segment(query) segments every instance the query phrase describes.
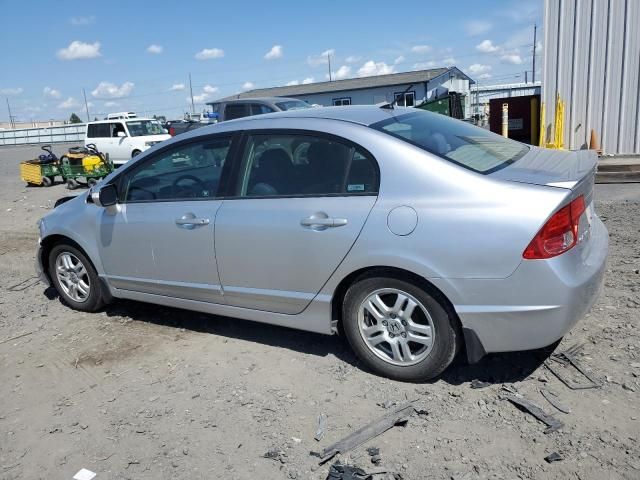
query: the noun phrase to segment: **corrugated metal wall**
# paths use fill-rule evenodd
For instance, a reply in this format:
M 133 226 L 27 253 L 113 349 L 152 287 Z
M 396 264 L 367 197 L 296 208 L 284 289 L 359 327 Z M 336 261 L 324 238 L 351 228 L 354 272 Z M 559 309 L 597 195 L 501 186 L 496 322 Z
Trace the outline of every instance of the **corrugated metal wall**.
M 640 153 L 640 24 L 640 0 L 545 0 L 544 17 L 543 100 L 546 106 L 546 127 L 548 140 L 555 114 L 556 93 L 565 101 L 565 147 L 572 149 L 586 148 L 589 143 L 591 129 L 595 130 L 602 149 L 608 154 L 627 153 Z

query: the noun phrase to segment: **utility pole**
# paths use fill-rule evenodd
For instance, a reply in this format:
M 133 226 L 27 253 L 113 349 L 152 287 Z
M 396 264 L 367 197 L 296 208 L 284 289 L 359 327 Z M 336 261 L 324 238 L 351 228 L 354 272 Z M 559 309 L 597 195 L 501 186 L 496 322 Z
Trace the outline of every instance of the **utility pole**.
M 536 56 L 537 30 L 537 26 L 538 25 L 534 24 L 534 28 L 533 47 L 532 70 L 532 82 L 535 83 L 536 65 Z
M 11 128 L 15 129 L 15 125 L 14 118 L 12 115 L 9 104 L 8 97 L 6 97 L 6 101 L 9 115 L 9 119 L 11 126 Z
M 524 72 L 525 84 L 529 83 L 528 82 L 528 71 L 525 70 Z
M 191 75 L 189 72 L 189 82 L 190 88 L 191 106 L 191 113 L 194 114 L 195 114 L 195 109 L 193 95 L 192 84 Z
M 89 112 L 88 105 L 86 97 L 85 89 L 83 88 L 82 90 L 84 99 L 85 107 L 87 118 L 87 122 L 90 122 L 90 117 Z
M 332 79 L 331 64 L 331 62 L 330 53 L 327 53 L 328 62 L 329 74 L 329 80 L 331 83 Z

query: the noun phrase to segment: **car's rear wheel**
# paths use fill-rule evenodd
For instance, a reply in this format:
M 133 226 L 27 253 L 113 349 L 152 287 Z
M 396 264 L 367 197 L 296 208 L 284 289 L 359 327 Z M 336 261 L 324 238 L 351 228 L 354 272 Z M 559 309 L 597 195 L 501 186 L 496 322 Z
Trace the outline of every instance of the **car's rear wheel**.
M 356 354 L 367 366 L 377 373 L 393 379 L 405 381 L 423 381 L 431 379 L 442 373 L 453 360 L 458 349 L 460 340 L 455 321 L 435 298 L 423 289 L 406 281 L 390 277 L 372 277 L 356 282 L 347 290 L 343 305 L 343 327 L 348 340 Z
M 95 269 L 84 253 L 74 246 L 62 243 L 53 247 L 49 255 L 49 273 L 55 287 L 62 298 L 68 305 L 77 310 L 92 312 L 97 310 L 103 305 L 100 280 Z

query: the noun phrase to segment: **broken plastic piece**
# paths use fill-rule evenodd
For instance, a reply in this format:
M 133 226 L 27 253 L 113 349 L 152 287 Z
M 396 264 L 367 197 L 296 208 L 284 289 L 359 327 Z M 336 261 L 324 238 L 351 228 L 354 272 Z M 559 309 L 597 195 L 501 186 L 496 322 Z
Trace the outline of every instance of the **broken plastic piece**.
M 554 452 L 544 458 L 547 463 L 550 463 L 563 460 L 563 458 L 558 452 Z
M 509 394 L 504 397 L 515 405 L 523 408 L 539 420 L 547 425 L 549 427 L 543 432 L 546 434 L 551 433 L 563 427 L 563 423 L 545 412 L 539 407 L 520 396 L 519 396 Z
M 563 413 L 567 414 L 571 413 L 570 408 L 564 405 L 557 400 L 557 395 L 553 392 L 549 390 L 541 389 L 540 388 L 540 392 L 545 399 L 555 408 Z
M 316 432 L 314 437 L 316 441 L 320 441 L 323 437 L 325 433 L 326 429 L 327 416 L 325 414 L 321 413 L 318 417 L 317 422 L 318 423 Z
M 474 389 L 479 389 L 487 387 L 491 385 L 491 383 L 483 381 L 476 379 L 475 379 L 471 381 L 471 388 Z
M 327 478 L 326 480 L 368 480 L 373 478 L 363 470 L 357 467 L 341 464 L 339 461 L 330 466 Z
M 573 390 L 584 389 L 599 388 L 601 385 L 591 377 L 578 360 L 576 356 L 583 348 L 583 344 L 576 344 L 564 351 L 553 355 L 544 363 L 545 367 L 552 373 L 564 384 L 569 388 Z M 570 365 L 589 381 L 585 383 L 576 382 L 566 377 L 560 373 L 560 368 L 553 363 L 555 362 L 566 367 Z
M 83 468 L 80 470 L 73 476 L 73 480 L 92 480 L 97 474 L 87 469 Z

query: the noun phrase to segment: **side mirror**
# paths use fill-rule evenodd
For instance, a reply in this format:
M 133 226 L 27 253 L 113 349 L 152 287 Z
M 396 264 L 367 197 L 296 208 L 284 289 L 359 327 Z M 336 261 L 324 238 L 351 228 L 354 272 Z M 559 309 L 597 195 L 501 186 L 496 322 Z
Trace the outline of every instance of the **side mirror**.
M 117 193 L 117 189 L 114 184 L 98 185 L 91 192 L 91 197 L 95 205 L 102 207 L 108 207 L 116 204 L 118 196 Z
M 127 137 L 127 134 L 126 133 L 122 131 L 118 131 L 117 133 L 117 137 Z

